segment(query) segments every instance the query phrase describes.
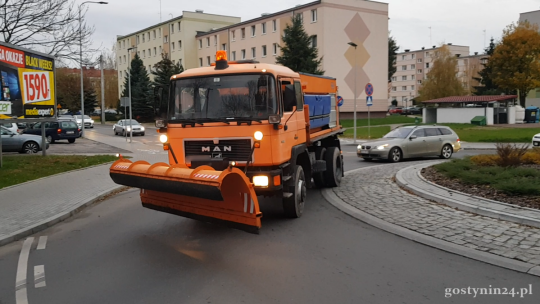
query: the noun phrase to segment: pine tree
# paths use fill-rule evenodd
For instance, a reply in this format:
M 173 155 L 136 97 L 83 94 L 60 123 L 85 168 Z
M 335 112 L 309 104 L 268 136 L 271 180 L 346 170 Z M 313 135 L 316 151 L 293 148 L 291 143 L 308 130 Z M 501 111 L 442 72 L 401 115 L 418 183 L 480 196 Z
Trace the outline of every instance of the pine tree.
M 136 54 L 130 65 L 131 88 L 132 110 L 132 118 L 143 121 L 151 121 L 154 117 L 153 102 L 149 77 L 146 69 L 143 64 L 143 62 L 137 54 Z M 122 93 L 123 98 L 129 96 L 128 88 L 129 89 L 128 83 L 129 79 L 126 75 L 124 82 L 124 89 Z
M 492 77 L 492 67 L 485 63 L 481 63 L 484 68 L 478 72 L 479 77 L 474 77 L 473 79 L 479 82 L 482 86 L 474 86 L 475 91 L 475 95 L 500 95 L 503 91 L 493 82 Z M 491 38 L 489 46 L 485 50 L 485 56 L 492 56 L 495 51 L 496 45 L 493 38 Z
M 85 115 L 89 115 L 92 114 L 97 106 L 97 97 L 96 90 L 90 84 L 89 86 L 85 86 L 84 91 L 84 111 Z
M 396 73 L 397 69 L 397 66 L 395 65 L 397 57 L 396 53 L 399 48 L 400 48 L 397 44 L 396 40 L 391 36 L 389 36 L 388 41 L 388 82 L 391 82 L 392 76 Z
M 163 96 L 167 96 L 169 91 L 170 83 L 170 79 L 173 75 L 180 74 L 184 70 L 182 66 L 177 64 L 174 64 L 166 53 L 162 53 L 162 60 L 154 65 L 154 70 L 150 73 L 155 77 L 151 84 L 156 88 L 163 88 Z M 163 97 L 160 103 L 159 109 L 159 113 L 166 113 L 167 109 L 167 102 Z
M 311 45 L 315 40 L 315 35 L 308 36 L 304 28 L 302 18 L 300 14 L 296 14 L 291 18 L 292 24 L 288 24 L 284 30 L 283 45 L 279 45 L 282 54 L 276 58 L 276 63 L 280 64 L 289 68 L 296 72 L 301 72 L 320 75 L 324 74 L 324 71 L 320 69 L 322 58 L 318 59 L 318 51 L 316 45 Z

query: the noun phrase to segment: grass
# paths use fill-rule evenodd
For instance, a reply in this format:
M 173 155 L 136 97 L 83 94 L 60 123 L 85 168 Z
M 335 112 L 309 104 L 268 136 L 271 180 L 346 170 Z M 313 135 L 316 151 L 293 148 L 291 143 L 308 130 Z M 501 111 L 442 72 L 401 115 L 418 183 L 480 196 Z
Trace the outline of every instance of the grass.
M 97 155 L 93 156 L 73 155 L 60 156 L 58 155 L 43 156 L 39 155 L 5 155 L 3 158 L 3 166 L 0 170 L 0 189 L 6 187 L 32 180 L 68 171 L 105 163 L 117 160 L 117 157 L 110 155 Z
M 371 139 L 378 138 L 380 138 L 390 132 L 390 127 L 388 126 L 374 126 L 376 127 L 371 127 L 370 130 Z M 360 139 L 368 139 L 368 129 L 367 127 L 363 127 L 361 128 L 357 128 L 357 138 Z M 350 128 L 352 129 L 347 129 L 344 133 L 342 137 L 346 137 L 353 138 L 354 136 L 354 129 Z
M 468 157 L 464 159 L 457 159 L 444 163 L 433 166 L 437 171 L 449 178 L 459 179 L 463 183 L 470 185 L 488 185 L 493 188 L 501 191 L 509 195 L 540 195 L 540 170 L 532 168 L 517 167 L 507 168 L 496 166 L 480 166 L 473 163 Z
M 373 126 L 385 125 L 394 124 L 405 124 L 414 123 L 415 117 L 410 117 L 399 115 L 392 115 L 382 118 L 370 118 L 370 125 Z M 341 125 L 345 128 L 349 128 L 354 126 L 354 119 L 340 119 Z M 357 119 L 357 127 L 368 126 L 368 119 Z

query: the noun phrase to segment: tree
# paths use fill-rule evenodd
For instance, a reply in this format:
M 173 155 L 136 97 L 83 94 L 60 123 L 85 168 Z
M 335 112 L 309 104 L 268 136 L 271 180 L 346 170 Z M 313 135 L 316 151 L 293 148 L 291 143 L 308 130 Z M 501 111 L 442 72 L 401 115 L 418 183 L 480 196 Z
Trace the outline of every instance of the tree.
M 320 75 L 324 74 L 324 71 L 320 69 L 322 58 L 318 59 L 318 52 L 316 44 L 316 36 L 313 35 L 309 36 L 305 31 L 302 19 L 301 14 L 296 14 L 291 18 L 292 24 L 287 24 L 284 30 L 283 45 L 279 45 L 282 53 L 281 55 L 276 57 L 276 63 L 280 64 L 289 68 L 296 72 L 302 72 Z
M 395 99 L 394 98 L 391 102 L 391 104 L 392 106 L 397 107 L 398 103 L 399 102 Z
M 58 104 L 64 109 L 71 111 L 73 113 L 80 111 L 81 107 L 80 98 L 81 100 L 80 89 L 80 70 L 77 69 L 61 68 L 56 69 L 56 96 Z M 84 75 L 83 81 L 85 106 L 85 113 L 89 114 L 93 112 L 97 106 L 97 94 L 95 89 L 92 84 L 88 75 Z
M 94 29 L 88 26 L 84 22 L 84 17 L 85 11 L 81 12 L 81 31 L 79 31 L 79 8 L 73 0 L 5 0 L 0 7 L 0 33 L 3 40 L 5 42 L 47 53 L 61 59 L 76 59 L 79 53 L 79 43 L 82 32 L 82 38 L 83 50 L 90 51 L 89 47 L 91 43 L 90 39 Z
M 131 78 L 131 88 L 132 110 L 133 119 L 138 119 L 144 121 L 150 121 L 154 119 L 153 102 L 149 76 L 143 62 L 136 53 L 134 57 L 131 61 L 129 73 Z M 122 97 L 129 97 L 129 79 L 126 75 L 124 83 L 124 89 L 122 93 Z
M 150 73 L 154 76 L 153 78 L 152 85 L 157 88 L 162 88 L 165 96 L 168 94 L 170 85 L 170 78 L 174 75 L 181 73 L 185 69 L 180 65 L 174 64 L 166 53 L 162 53 L 162 60 L 154 65 L 154 70 Z M 166 113 L 167 109 L 167 102 L 163 102 L 163 98 L 160 102 L 159 109 L 160 113 Z
M 503 32 L 502 42 L 496 47 L 493 54 L 488 62 L 488 67 L 492 68 L 492 74 L 493 82 L 502 89 L 509 90 L 519 89 L 519 99 L 521 106 L 525 107 L 526 97 L 529 91 L 540 86 L 540 35 L 538 25 L 527 22 L 516 23 L 518 24 L 511 23 Z
M 92 85 L 91 86 L 89 80 L 87 86 L 85 82 L 84 89 L 84 111 L 85 115 L 89 115 L 94 112 L 96 107 L 98 106 L 97 99 L 96 91 Z M 79 109 L 80 107 L 80 97 L 79 99 Z
M 396 40 L 391 36 L 389 36 L 388 41 L 388 82 L 391 82 L 392 77 L 396 72 L 397 68 L 396 63 L 397 57 L 396 53 L 399 49 L 400 48 L 397 44 Z
M 434 99 L 451 96 L 460 96 L 465 95 L 465 91 L 457 76 L 458 69 L 457 62 L 457 58 L 451 53 L 446 45 L 444 45 L 435 52 L 433 64 L 433 68 L 428 72 L 427 77 L 423 82 L 419 90 L 419 96 L 416 100 L 421 101 Z

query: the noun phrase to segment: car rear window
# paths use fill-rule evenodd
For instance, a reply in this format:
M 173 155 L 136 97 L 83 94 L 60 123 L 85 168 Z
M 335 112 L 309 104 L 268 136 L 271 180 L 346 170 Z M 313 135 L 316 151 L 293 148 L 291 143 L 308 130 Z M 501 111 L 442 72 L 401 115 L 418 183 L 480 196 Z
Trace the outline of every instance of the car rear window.
M 452 131 L 448 130 L 450 129 L 443 128 L 439 128 L 439 130 L 442 134 L 443 135 L 452 135 Z
M 70 121 L 68 122 L 61 122 L 62 129 L 63 128 L 77 128 L 77 126 L 74 122 Z

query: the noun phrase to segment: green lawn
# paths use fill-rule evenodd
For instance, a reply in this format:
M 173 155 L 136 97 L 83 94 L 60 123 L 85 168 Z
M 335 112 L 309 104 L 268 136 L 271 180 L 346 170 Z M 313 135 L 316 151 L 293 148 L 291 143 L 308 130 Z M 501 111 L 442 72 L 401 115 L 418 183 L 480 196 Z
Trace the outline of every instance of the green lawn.
M 376 127 L 371 127 L 370 130 L 371 139 L 380 138 L 389 132 L 390 132 L 390 127 L 388 126 L 374 126 Z M 360 127 L 362 128 L 357 128 L 357 138 L 360 139 L 368 139 L 368 127 Z M 347 129 L 342 136 L 342 137 L 353 138 L 354 136 L 354 130 L 352 127 L 351 129 Z
M 9 186 L 40 178 L 68 171 L 87 167 L 117 160 L 117 157 L 109 155 L 83 156 L 84 155 L 68 155 L 64 156 L 54 155 L 45 156 L 37 155 L 3 155 L 3 166 L 0 170 L 0 189 Z
M 370 126 L 386 125 L 393 124 L 401 124 L 401 123 L 405 124 L 414 123 L 415 117 L 410 117 L 399 115 L 394 115 L 381 118 L 370 118 Z M 344 128 L 348 128 L 353 127 L 354 123 L 354 119 L 341 119 L 340 122 Z M 357 127 L 364 126 L 368 126 L 368 119 L 357 119 Z

